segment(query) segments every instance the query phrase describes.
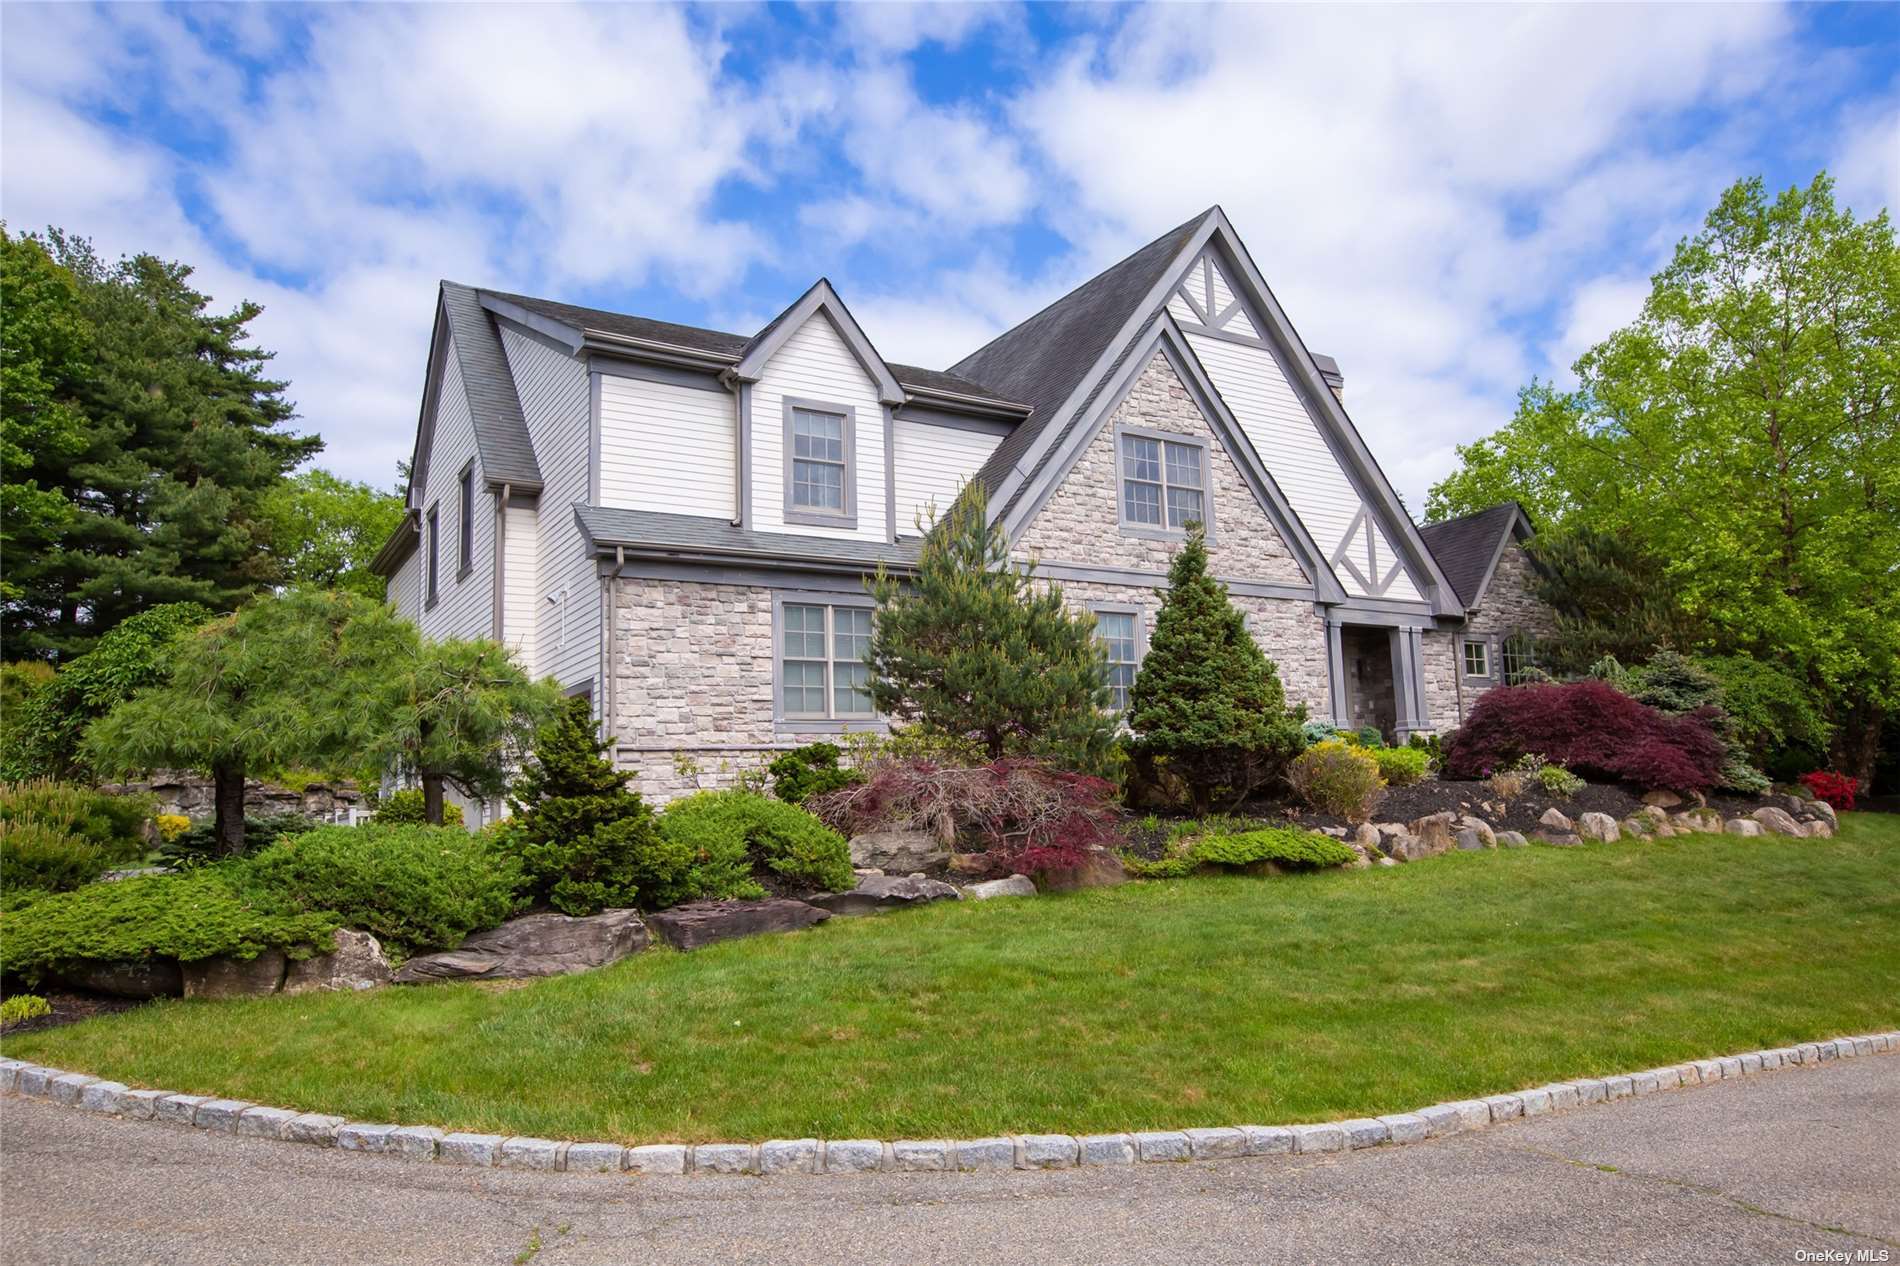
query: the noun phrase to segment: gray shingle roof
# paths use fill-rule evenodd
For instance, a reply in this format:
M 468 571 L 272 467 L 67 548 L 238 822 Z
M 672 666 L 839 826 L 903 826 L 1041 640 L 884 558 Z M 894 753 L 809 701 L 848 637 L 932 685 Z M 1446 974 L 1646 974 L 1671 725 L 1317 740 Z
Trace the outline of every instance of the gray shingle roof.
M 540 488 L 542 478 L 498 332 L 473 288 L 444 280 L 441 284 L 442 301 L 471 414 L 484 477 L 490 481 L 511 483 L 522 488 Z
M 904 567 L 916 562 L 921 542 L 912 538 L 893 543 L 764 532 L 735 527 L 721 519 L 659 512 L 584 505 L 574 507 L 582 529 L 596 548 L 622 546 L 673 551 L 693 556 L 728 555 L 739 561 L 749 559 L 788 562 L 814 562 L 858 565 L 870 569 L 882 562 Z
M 1503 534 L 1509 532 L 1520 507 L 1512 500 L 1472 514 L 1441 522 L 1421 525 L 1418 532 L 1463 604 L 1467 607 L 1477 605 L 1486 576 L 1497 553 Z
M 1137 307 L 1210 214 L 1212 208 L 1143 247 L 951 367 L 951 373 L 983 383 L 990 391 L 1031 406 L 1031 415 L 998 445 L 978 476 L 992 493 L 1026 452 Z

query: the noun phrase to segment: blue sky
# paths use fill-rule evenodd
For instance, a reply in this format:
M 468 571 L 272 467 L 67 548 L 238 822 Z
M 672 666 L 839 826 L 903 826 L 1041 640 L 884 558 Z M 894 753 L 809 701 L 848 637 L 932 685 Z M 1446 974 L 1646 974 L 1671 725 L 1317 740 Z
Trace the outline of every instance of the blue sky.
M 304 427 L 329 441 L 320 465 L 385 485 L 411 443 L 437 277 L 749 332 L 826 274 L 889 359 L 941 367 L 1209 203 L 1222 203 L 1308 344 L 1342 362 L 1349 410 L 1411 505 L 1453 464 L 1453 446 L 1497 427 L 1531 376 L 1562 377 L 1578 352 L 1634 314 L 1652 274 L 1728 183 L 1751 174 L 1783 187 L 1828 168 L 1863 216 L 1900 202 L 1900 6 L 958 6 L 118 6 L 4 5 L 0 212 L 14 231 L 57 224 L 113 253 L 147 250 L 188 261 L 220 303 L 251 297 L 267 306 L 254 328 L 292 384 Z

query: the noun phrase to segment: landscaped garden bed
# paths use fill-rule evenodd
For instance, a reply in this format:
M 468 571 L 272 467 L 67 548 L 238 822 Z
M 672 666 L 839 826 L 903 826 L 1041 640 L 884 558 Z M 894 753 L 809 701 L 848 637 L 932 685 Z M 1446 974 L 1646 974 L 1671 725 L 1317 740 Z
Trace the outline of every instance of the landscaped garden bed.
M 1900 1019 L 1900 820 L 1850 814 L 1836 839 L 1710 836 L 1447 855 L 1429 864 L 1263 880 L 1241 877 L 1127 885 L 1026 902 L 945 902 L 899 917 L 832 921 L 802 934 L 725 943 L 687 955 L 654 949 L 602 970 L 503 989 L 475 984 L 208 1003 L 173 1000 L 0 1043 L 5 1054 L 142 1084 L 381 1120 L 549 1137 L 640 1141 L 786 1137 L 940 1137 L 1048 1129 L 1074 1132 L 1332 1118 L 1893 1025 Z

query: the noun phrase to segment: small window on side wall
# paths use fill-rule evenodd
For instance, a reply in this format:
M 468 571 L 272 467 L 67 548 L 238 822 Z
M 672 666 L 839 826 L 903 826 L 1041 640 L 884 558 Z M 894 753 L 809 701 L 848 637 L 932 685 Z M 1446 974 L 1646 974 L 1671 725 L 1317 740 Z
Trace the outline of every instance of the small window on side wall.
M 1468 639 L 1463 642 L 1463 660 L 1464 676 L 1472 678 L 1488 678 L 1490 674 L 1489 669 L 1488 645 L 1485 641 L 1477 639 Z
M 1514 633 L 1505 639 L 1500 648 L 1500 667 L 1504 684 L 1517 684 L 1526 671 L 1536 667 L 1535 642 L 1528 634 Z
M 474 469 L 472 460 L 461 472 L 459 487 L 459 523 L 458 580 L 468 574 L 473 564 L 472 556 L 474 512 Z
M 1138 616 L 1132 612 L 1098 611 L 1096 634 L 1105 651 L 1111 695 L 1111 710 L 1120 713 L 1126 712 L 1130 706 L 1131 692 L 1138 666 Z
M 439 502 L 429 508 L 426 523 L 426 604 L 433 606 L 439 598 Z

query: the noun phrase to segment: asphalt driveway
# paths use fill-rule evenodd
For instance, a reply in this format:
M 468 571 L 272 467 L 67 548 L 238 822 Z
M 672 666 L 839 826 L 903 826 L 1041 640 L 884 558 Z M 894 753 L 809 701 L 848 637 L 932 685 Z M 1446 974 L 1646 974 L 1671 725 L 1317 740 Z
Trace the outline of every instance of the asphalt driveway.
M 1873 1251 L 1864 1261 L 1900 1261 L 1900 1054 L 1800 1067 L 1496 1126 L 1479 1134 L 1359 1153 L 1047 1173 L 645 1178 L 461 1170 L 93 1116 L 34 1100 L 0 1099 L 0 1259 L 8 1263 L 512 1263 L 557 1266 L 580 1263 L 1235 1263 L 1312 1262 L 1762 1263 L 1829 1260 L 1799 1253 Z

